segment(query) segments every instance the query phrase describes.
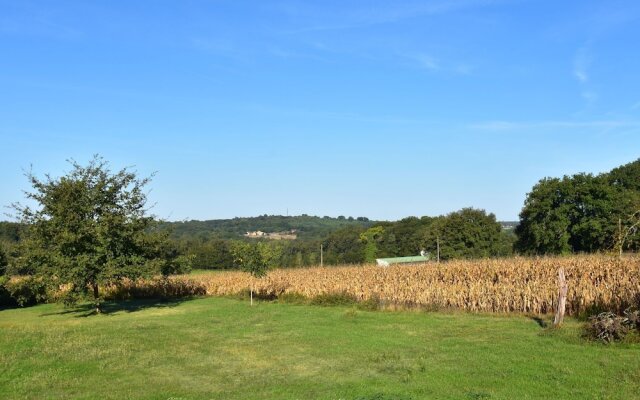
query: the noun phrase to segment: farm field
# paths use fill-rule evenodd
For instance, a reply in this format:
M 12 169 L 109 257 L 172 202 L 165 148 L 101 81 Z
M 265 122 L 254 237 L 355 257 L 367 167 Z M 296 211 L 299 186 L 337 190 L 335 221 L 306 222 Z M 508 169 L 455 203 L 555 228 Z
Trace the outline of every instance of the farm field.
M 105 304 L 106 314 L 87 316 L 88 307 L 71 309 L 51 304 L 0 311 L 0 399 L 82 398 L 121 399 L 447 399 L 628 399 L 636 397 L 640 387 L 640 344 L 620 343 L 607 346 L 583 341 L 580 337 L 581 322 L 570 318 L 560 331 L 543 330 L 540 322 L 523 315 L 508 316 L 491 314 L 362 311 L 349 307 L 325 307 L 261 302 L 251 308 L 247 301 L 228 298 L 209 297 L 173 302 L 136 301 Z
M 566 270 L 568 285 L 567 314 L 572 315 L 590 315 L 599 310 L 622 310 L 637 303 L 640 290 L 640 257 L 630 255 L 622 259 L 599 255 L 576 255 L 568 257 L 551 257 L 535 258 L 519 257 L 500 259 L 463 260 L 410 266 L 395 266 L 383 268 L 374 265 L 271 270 L 265 278 L 255 279 L 245 272 L 232 271 L 207 273 L 201 270 L 195 274 L 174 278 L 211 295 L 231 295 L 246 291 L 251 287 L 262 296 L 277 297 L 283 294 L 298 294 L 310 299 L 321 295 L 346 294 L 360 301 L 376 298 L 384 305 L 407 307 L 416 306 L 431 309 L 459 309 L 476 312 L 523 313 L 547 314 L 555 310 L 558 292 L 558 268 Z

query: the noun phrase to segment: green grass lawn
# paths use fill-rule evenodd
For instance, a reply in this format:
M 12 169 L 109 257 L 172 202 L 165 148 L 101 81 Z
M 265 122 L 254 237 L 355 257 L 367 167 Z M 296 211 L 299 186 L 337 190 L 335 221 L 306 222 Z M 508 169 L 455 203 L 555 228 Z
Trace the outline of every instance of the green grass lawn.
M 496 316 L 455 313 L 393 312 L 364 312 L 345 307 L 325 307 L 281 304 L 265 302 L 252 307 L 245 301 L 222 298 L 204 298 L 173 303 L 133 302 L 107 304 L 106 314 L 87 316 L 83 308 L 72 310 L 54 305 L 0 311 L 0 399 L 24 398 L 149 399 L 516 399 L 538 398 L 631 399 L 640 397 L 640 344 L 602 345 L 581 341 L 579 322 L 571 321 L 560 331 L 548 332 L 532 319 L 522 316 Z

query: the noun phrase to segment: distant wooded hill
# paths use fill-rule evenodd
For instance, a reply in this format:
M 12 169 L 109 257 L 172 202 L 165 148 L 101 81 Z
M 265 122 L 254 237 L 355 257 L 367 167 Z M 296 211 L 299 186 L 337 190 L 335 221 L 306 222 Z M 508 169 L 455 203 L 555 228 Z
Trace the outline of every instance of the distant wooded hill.
M 247 217 L 228 219 L 221 219 L 201 221 L 195 220 L 180 222 L 166 222 L 168 226 L 172 228 L 174 237 L 180 239 L 199 237 L 207 238 L 214 237 L 225 239 L 236 239 L 248 232 L 260 231 L 270 233 L 295 231 L 299 240 L 312 240 L 324 238 L 331 233 L 340 229 L 353 226 L 358 227 L 371 227 L 378 221 L 372 221 L 365 217 L 345 217 L 341 216 L 336 218 L 304 215 L 298 216 L 266 215 L 255 217 Z
M 247 232 L 260 231 L 268 233 L 287 232 L 295 229 L 297 238 L 301 240 L 321 240 L 333 232 L 349 227 L 362 227 L 366 228 L 382 223 L 378 221 L 374 221 L 364 217 L 340 217 L 334 218 L 303 215 L 297 216 L 263 215 L 262 216 L 225 219 L 207 220 L 203 221 L 195 220 L 179 222 L 165 222 L 166 226 L 172 229 L 174 238 L 181 239 L 203 238 L 238 239 Z M 19 241 L 22 229 L 20 223 L 0 221 L 0 242 L 15 242 Z M 504 228 L 518 225 L 517 220 L 500 222 Z

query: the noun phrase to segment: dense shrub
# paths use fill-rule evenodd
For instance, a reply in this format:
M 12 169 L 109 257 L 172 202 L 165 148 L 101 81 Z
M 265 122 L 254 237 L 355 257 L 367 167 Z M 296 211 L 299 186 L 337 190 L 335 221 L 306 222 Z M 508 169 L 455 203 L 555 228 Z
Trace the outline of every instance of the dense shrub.
M 344 306 L 353 305 L 357 303 L 357 298 L 354 296 L 345 292 L 340 293 L 333 293 L 321 294 L 312 298 L 309 303 L 313 305 L 326 306 Z
M 382 302 L 378 295 L 374 295 L 369 298 L 358 303 L 358 308 L 362 310 L 369 311 L 373 311 L 380 310 L 382 307 Z
M 290 304 L 304 304 L 308 303 L 308 298 L 301 294 L 296 292 L 288 292 L 284 293 L 281 293 L 278 297 L 278 302 Z
M 157 277 L 152 279 L 124 280 L 117 284 L 107 285 L 101 288 L 103 293 L 104 300 L 121 300 L 159 298 L 174 298 L 206 295 L 206 287 L 202 284 L 193 280 L 162 277 Z M 49 301 L 54 302 L 61 302 L 69 306 L 86 299 L 75 291 L 70 291 L 68 285 L 58 286 L 53 289 L 45 284 L 44 280 L 34 277 L 25 277 L 9 278 L 5 276 L 0 276 L 0 305 L 5 307 L 28 306 Z
M 154 279 L 131 281 L 133 280 L 124 280 L 118 284 L 109 286 L 105 288 L 105 299 L 110 300 L 123 300 L 134 299 L 157 298 L 172 298 L 198 296 L 206 294 L 206 288 L 201 284 L 192 280 L 167 278 L 165 277 L 152 278 Z
M 12 298 L 8 290 L 5 286 L 8 280 L 8 277 L 4 276 L 0 276 L 0 307 L 15 306 L 15 302 Z
M 6 255 L 2 247 L 0 247 L 0 276 L 4 275 L 6 273 L 6 269 L 8 264 L 8 260 Z
M 0 280 L 0 305 L 12 307 L 19 306 L 21 307 L 33 305 L 47 301 L 48 297 L 47 287 L 43 280 L 33 277 L 25 277 L 10 279 L 3 276 Z

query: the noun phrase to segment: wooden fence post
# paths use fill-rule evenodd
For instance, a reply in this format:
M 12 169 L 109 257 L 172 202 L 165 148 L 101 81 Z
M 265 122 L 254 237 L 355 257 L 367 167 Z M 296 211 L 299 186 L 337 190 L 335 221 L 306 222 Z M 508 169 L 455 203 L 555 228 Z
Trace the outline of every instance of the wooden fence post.
M 559 291 L 557 308 L 554 320 L 553 327 L 559 327 L 563 322 L 566 306 L 566 300 L 567 296 L 568 288 L 566 280 L 564 268 L 562 266 L 558 271 L 558 279 Z

